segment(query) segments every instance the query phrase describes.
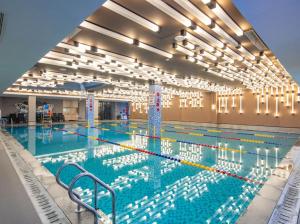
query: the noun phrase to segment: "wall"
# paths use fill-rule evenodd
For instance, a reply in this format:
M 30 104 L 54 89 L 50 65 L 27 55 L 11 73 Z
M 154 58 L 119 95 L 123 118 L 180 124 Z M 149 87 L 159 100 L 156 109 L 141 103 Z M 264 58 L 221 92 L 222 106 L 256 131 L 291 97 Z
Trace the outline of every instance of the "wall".
M 63 113 L 63 100 L 61 99 L 55 99 L 41 98 L 37 98 L 37 105 L 40 105 L 42 103 L 46 102 L 46 103 L 54 105 L 53 112 L 56 113 Z
M 275 111 L 275 97 L 269 97 L 269 114 L 265 114 L 265 104 L 260 103 L 261 113 L 259 114 L 256 113 L 257 104 L 256 97 L 250 91 L 246 91 L 243 96 L 242 106 L 243 104 L 243 113 L 239 114 L 239 101 L 237 96 L 236 99 L 236 108 L 231 108 L 232 101 L 232 97 L 228 97 L 228 114 L 222 113 L 217 113 L 218 107 L 218 100 L 214 100 L 216 96 L 211 93 L 204 93 L 204 108 L 179 108 L 179 97 L 175 97 L 172 101 L 172 105 L 171 108 L 163 108 L 162 115 L 162 119 L 165 121 L 181 121 L 188 122 L 209 123 L 226 124 L 249 125 L 267 126 L 290 127 L 300 128 L 300 104 L 296 102 L 294 103 L 296 114 L 294 115 L 291 114 L 291 107 L 286 107 L 285 104 L 279 102 L 279 118 L 274 117 Z M 147 119 L 147 113 L 140 113 L 136 111 L 131 106 L 131 119 Z M 212 110 L 212 103 L 216 101 L 216 110 Z M 290 101 L 291 103 L 291 96 Z
M 113 112 L 112 119 L 117 119 L 117 116 L 122 114 L 120 113 L 122 112 L 126 112 L 126 111 L 128 107 L 128 103 L 126 102 L 116 102 L 114 103 L 114 107 L 113 111 L 114 110 Z
M 28 98 L 14 97 L 1 97 L 0 100 L 1 98 L 0 108 L 2 112 L 2 116 L 7 116 L 12 113 L 16 113 L 17 111 L 15 105 L 17 103 L 19 103 L 28 102 Z
M 77 121 L 78 119 L 79 113 L 78 115 L 79 109 L 78 111 L 79 101 L 77 100 L 63 100 L 63 113 L 66 121 Z
M 218 123 L 223 124 L 243 124 L 247 125 L 270 126 L 289 127 L 293 127 L 300 128 L 300 104 L 296 102 L 294 103 L 296 114 L 294 115 L 291 114 L 291 107 L 286 107 L 284 103 L 279 102 L 279 117 L 275 118 L 275 97 L 269 97 L 269 114 L 265 114 L 266 109 L 266 104 L 260 103 L 260 114 L 257 114 L 257 102 L 256 97 L 249 91 L 244 93 L 243 107 L 244 113 L 239 115 L 237 108 L 234 112 L 231 107 L 228 114 L 222 113 L 218 115 Z M 231 96 L 228 104 L 231 105 Z M 291 96 L 290 101 L 291 103 Z
M 172 104 L 170 108 L 163 108 L 162 113 L 162 119 L 165 121 L 184 121 L 188 122 L 211 123 L 216 123 L 217 121 L 217 116 L 216 111 L 212 111 L 211 109 L 211 105 L 213 101 L 214 94 L 210 93 L 203 93 L 204 100 L 203 103 L 203 107 L 201 108 L 180 108 L 179 97 L 174 97 L 172 101 Z M 140 113 L 136 111 L 131 107 L 131 119 L 147 119 L 147 114 L 145 113 Z

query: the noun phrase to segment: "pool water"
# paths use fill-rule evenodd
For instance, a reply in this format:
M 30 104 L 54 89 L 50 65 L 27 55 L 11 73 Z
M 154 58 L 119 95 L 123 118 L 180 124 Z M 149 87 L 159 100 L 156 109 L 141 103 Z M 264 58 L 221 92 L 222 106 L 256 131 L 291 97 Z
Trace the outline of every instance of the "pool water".
M 117 223 L 197 224 L 202 223 L 235 223 L 275 168 L 297 140 L 298 135 L 291 134 L 222 129 L 184 125 L 163 124 L 161 139 L 152 138 L 148 136 L 146 123 L 140 122 L 105 122 L 90 128 L 80 124 L 66 125 L 55 125 L 51 127 L 16 127 L 6 129 L 51 172 L 55 175 L 59 167 L 66 162 L 75 162 L 111 186 L 116 191 Z M 91 181 L 83 178 L 76 186 L 76 191 L 81 194 L 84 201 L 93 205 L 94 188 Z M 107 214 L 111 216 L 111 198 L 105 189 L 99 188 L 97 193 L 99 208 Z M 66 184 L 79 172 L 71 167 L 62 172 L 62 179 Z

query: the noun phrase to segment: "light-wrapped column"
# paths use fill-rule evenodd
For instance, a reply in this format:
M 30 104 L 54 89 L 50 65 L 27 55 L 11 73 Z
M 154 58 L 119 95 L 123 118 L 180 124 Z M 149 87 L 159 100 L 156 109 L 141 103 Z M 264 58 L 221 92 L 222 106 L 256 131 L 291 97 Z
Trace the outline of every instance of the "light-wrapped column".
M 149 80 L 149 101 L 148 105 L 149 105 L 148 115 L 148 119 L 149 135 L 152 136 L 158 136 L 159 138 L 161 131 L 161 86 L 157 84 L 155 84 L 155 82 L 151 80 L 150 82 Z

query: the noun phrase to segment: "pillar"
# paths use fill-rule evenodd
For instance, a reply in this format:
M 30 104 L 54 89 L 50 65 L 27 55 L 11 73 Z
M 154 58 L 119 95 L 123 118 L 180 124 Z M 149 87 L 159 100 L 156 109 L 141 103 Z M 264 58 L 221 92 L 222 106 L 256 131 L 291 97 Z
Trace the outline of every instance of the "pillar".
M 99 119 L 99 100 L 96 100 L 95 98 L 94 103 L 94 120 L 98 121 Z
M 160 137 L 161 135 L 161 108 L 162 110 L 161 101 L 161 86 L 153 81 L 151 81 L 153 80 L 149 81 L 149 102 L 148 117 L 148 121 L 149 135 L 151 136 L 155 136 Z M 161 185 L 161 161 L 156 158 L 152 157 L 152 162 L 150 166 L 150 178 L 152 181 L 154 190 L 160 189 Z M 158 154 L 161 154 L 161 140 L 159 139 L 153 138 L 149 138 L 148 141 L 148 149 Z
M 88 126 L 93 127 L 94 125 L 94 102 L 95 102 L 94 98 L 94 94 L 90 94 L 90 92 L 87 96 L 86 105 L 86 114 L 87 118 Z
M 29 127 L 28 128 L 28 151 L 33 155 L 37 154 L 36 153 L 36 126 L 31 126 Z
M 36 125 L 36 96 L 29 96 L 28 99 L 28 125 Z
M 79 111 L 78 109 L 79 117 L 79 121 L 85 121 L 86 119 L 86 101 L 84 100 L 80 100 L 79 103 Z
M 161 87 L 158 83 L 157 85 L 153 80 L 150 80 L 149 83 L 149 104 L 148 117 L 148 121 L 149 135 L 152 136 L 160 136 L 161 128 Z

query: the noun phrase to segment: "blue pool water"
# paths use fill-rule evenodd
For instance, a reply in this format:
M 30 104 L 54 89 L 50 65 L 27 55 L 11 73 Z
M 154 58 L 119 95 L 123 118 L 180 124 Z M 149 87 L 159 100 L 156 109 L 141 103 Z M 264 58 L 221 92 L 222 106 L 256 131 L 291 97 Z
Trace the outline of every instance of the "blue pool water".
M 51 172 L 55 175 L 59 167 L 66 162 L 76 162 L 108 184 L 116 191 L 117 205 L 117 223 L 197 224 L 202 223 L 235 223 L 262 186 L 260 183 L 266 181 L 268 177 L 297 140 L 298 135 L 293 134 L 273 133 L 211 128 L 183 125 L 177 125 L 163 124 L 162 140 L 147 138 L 147 127 L 145 123 L 118 123 L 110 122 L 96 125 L 96 128 L 90 128 L 80 125 L 55 125 L 51 128 L 42 126 L 9 128 L 7 130 Z M 98 141 L 85 136 L 95 136 L 112 142 L 147 150 L 152 152 L 218 169 L 237 176 L 226 175 L 164 158 L 124 148 L 110 143 Z M 84 201 L 91 204 L 93 192 L 92 184 L 88 179 L 84 179 L 76 185 L 76 190 L 81 194 Z M 100 188 L 98 192 L 98 201 L 100 209 L 107 214 L 111 214 L 110 199 L 108 192 Z M 73 168 L 69 168 L 62 172 L 62 180 L 68 184 L 77 171 Z M 245 177 L 254 182 L 248 182 L 237 177 Z M 70 133 L 69 131 L 86 135 L 81 136 Z

